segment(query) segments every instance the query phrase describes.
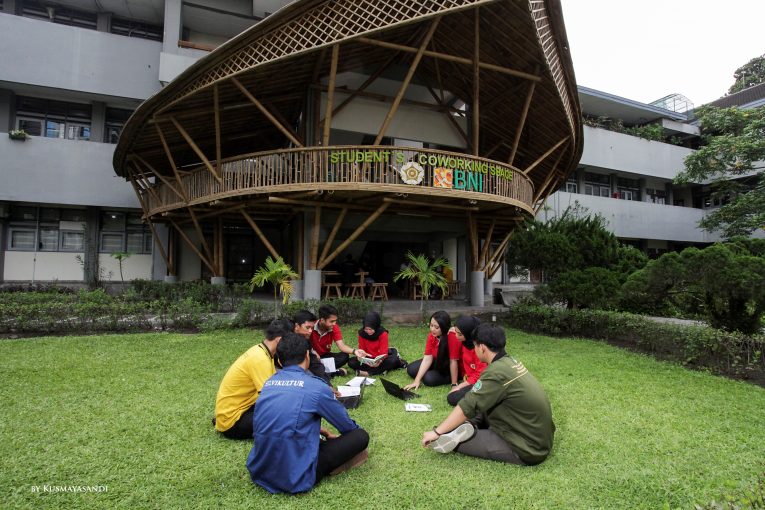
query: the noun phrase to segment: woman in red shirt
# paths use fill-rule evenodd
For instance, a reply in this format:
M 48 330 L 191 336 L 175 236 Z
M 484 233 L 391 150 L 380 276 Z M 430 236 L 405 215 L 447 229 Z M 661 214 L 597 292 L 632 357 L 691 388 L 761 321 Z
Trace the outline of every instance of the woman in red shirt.
M 460 374 L 460 365 L 459 365 L 461 345 L 455 334 L 450 332 L 451 322 L 449 314 L 444 311 L 437 311 L 430 318 L 430 333 L 427 338 L 425 352 L 423 358 L 408 365 L 407 371 L 410 376 L 414 378 L 414 382 L 404 387 L 406 389 L 416 389 L 423 383 L 428 386 L 437 386 L 451 383 L 452 387 L 457 387 Z
M 455 326 L 452 330 L 456 335 L 457 339 L 461 342 L 461 364 L 463 376 L 463 380 L 458 385 L 453 387 L 447 396 L 447 400 L 450 405 L 455 406 L 463 396 L 469 392 L 477 381 L 487 364 L 480 361 L 474 350 L 474 346 L 473 342 L 474 334 L 480 322 L 479 318 L 468 316 L 463 316 L 456 319 Z
M 350 359 L 348 364 L 353 369 L 358 371 L 358 375 L 364 376 L 377 375 L 402 367 L 402 362 L 395 348 L 389 348 L 388 332 L 381 324 L 381 316 L 375 311 L 369 311 L 365 316 L 362 322 L 362 327 L 358 332 L 358 348 L 367 354 L 366 359 L 373 359 L 384 356 L 377 361 L 370 364 L 364 363 L 357 357 Z

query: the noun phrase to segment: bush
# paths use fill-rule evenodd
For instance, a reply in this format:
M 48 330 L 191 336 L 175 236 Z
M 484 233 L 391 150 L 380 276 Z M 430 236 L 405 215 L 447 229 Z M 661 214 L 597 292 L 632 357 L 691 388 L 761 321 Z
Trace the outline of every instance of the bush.
M 158 301 L 172 302 L 185 300 L 189 300 L 195 303 L 209 306 L 210 310 L 217 312 L 232 312 L 236 310 L 240 302 L 251 295 L 250 291 L 245 284 L 215 285 L 201 281 L 189 281 L 170 284 L 160 281 L 138 279 L 133 281 L 130 288 L 125 292 L 124 297 L 127 300 L 143 302 Z
M 765 335 L 747 335 L 737 332 L 728 332 L 704 326 L 688 326 L 655 322 L 642 316 L 625 313 L 596 310 L 572 310 L 542 306 L 525 299 L 513 306 L 509 313 L 509 324 L 522 330 L 551 335 L 576 336 L 597 339 L 603 339 L 632 346 L 641 350 L 691 365 L 710 368 L 744 377 L 765 369 Z
M 366 313 L 372 309 L 374 305 L 373 302 L 358 299 L 346 298 L 339 298 L 330 300 L 317 300 L 313 299 L 309 300 L 293 301 L 282 307 L 281 313 L 281 317 L 292 318 L 297 311 L 305 309 L 317 314 L 320 306 L 324 304 L 329 304 L 337 308 L 340 320 L 347 324 L 351 322 L 360 322 Z
M 734 488 L 733 492 L 724 495 L 720 501 L 712 501 L 703 505 L 698 504 L 694 505 L 695 510 L 761 510 L 765 509 L 765 474 L 761 474 L 755 482 L 740 488 Z

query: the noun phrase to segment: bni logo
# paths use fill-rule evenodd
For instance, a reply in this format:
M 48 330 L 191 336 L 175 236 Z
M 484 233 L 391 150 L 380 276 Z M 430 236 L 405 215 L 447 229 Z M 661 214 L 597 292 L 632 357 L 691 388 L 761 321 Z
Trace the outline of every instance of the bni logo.
M 439 167 L 434 169 L 434 175 L 433 186 L 437 188 L 453 188 L 453 170 L 450 168 Z

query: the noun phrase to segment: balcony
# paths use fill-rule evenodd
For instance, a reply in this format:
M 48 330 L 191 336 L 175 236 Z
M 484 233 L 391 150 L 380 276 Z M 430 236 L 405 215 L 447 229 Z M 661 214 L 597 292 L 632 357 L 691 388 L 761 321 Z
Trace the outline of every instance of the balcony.
M 131 185 L 113 173 L 112 161 L 115 145 L 94 142 L 38 137 L 31 137 L 24 141 L 10 140 L 7 133 L 0 133 L 0 152 L 2 159 L 0 166 L 0 200 L 42 203 L 138 208 L 139 204 Z
M 691 149 L 656 141 L 652 141 L 599 128 L 584 126 L 584 150 L 581 158 L 580 165 L 595 167 L 621 172 L 625 172 L 672 180 L 684 167 L 684 158 L 693 152 Z
M 238 196 L 273 194 L 300 191 L 368 191 L 389 194 L 391 200 L 412 195 L 430 198 L 437 197 L 451 203 L 461 200 L 477 206 L 495 206 L 499 204 L 517 207 L 532 214 L 533 186 L 530 179 L 511 166 L 487 159 L 464 154 L 426 149 L 384 146 L 339 146 L 335 147 L 290 149 L 257 153 L 223 160 L 220 181 L 207 167 L 198 168 L 180 179 L 180 187 L 169 182 L 153 185 L 145 195 L 149 215 L 161 214 L 172 210 Z M 455 204 L 450 207 L 461 208 Z

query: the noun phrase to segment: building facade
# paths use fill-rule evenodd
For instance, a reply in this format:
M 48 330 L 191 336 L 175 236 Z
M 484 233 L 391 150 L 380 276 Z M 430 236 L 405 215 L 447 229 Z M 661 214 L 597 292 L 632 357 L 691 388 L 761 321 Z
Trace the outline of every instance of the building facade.
M 184 281 L 216 276 L 207 263 L 201 239 L 195 250 L 162 224 L 155 225 L 162 250 L 158 248 L 132 185 L 114 173 L 112 161 L 121 130 L 134 110 L 209 52 L 290 2 L 284 1 L 214 1 L 144 0 L 133 2 L 101 1 L 102 12 L 83 0 L 52 2 L 5 0 L 0 1 L 0 147 L 0 283 L 55 281 L 68 283 L 120 279 L 115 253 L 131 253 L 124 265 L 124 277 L 161 279 L 170 274 Z M 538 217 L 558 213 L 575 202 L 604 215 L 617 236 L 655 255 L 689 245 L 703 245 L 716 239 L 695 226 L 712 203 L 702 185 L 678 186 L 671 184 L 699 132 L 684 112 L 640 103 L 579 86 L 579 102 L 585 118 L 583 154 L 577 168 L 537 213 Z M 387 280 L 405 250 L 445 255 L 455 267 L 455 280 L 469 281 L 471 242 L 463 219 L 441 219 L 437 230 L 426 212 L 409 211 L 376 223 L 375 229 L 356 238 L 343 252 L 359 259 L 388 245 L 396 248 L 381 263 Z M 386 145 L 467 151 L 471 127 L 467 115 L 454 115 L 453 125 L 432 107 L 437 103 L 424 83 L 412 83 L 385 141 Z M 366 88 L 364 98 L 333 118 L 331 135 L 333 145 L 361 145 L 375 128 L 362 123 L 385 114 L 380 98 L 393 96 L 405 70 L 400 68 L 364 87 L 371 73 L 358 70 L 338 74 L 337 81 L 347 90 Z M 223 229 L 223 277 L 230 281 L 246 281 L 270 252 L 246 223 Z M 617 120 L 626 128 L 651 123 L 660 124 L 666 137 L 652 142 L 623 129 L 612 129 Z M 261 233 L 278 249 L 298 234 L 264 220 Z M 326 243 L 339 213 L 331 210 L 323 216 L 327 224 L 318 235 Z M 212 245 L 216 228 L 202 221 L 202 233 Z M 308 215 L 298 228 L 309 239 L 313 217 Z M 4 134 L 21 129 L 29 135 L 24 141 Z M 162 252 L 173 247 L 175 254 L 170 269 Z M 455 100 L 448 107 L 463 111 L 471 106 Z M 363 220 L 351 220 L 343 228 L 351 233 Z M 194 240 L 194 225 L 181 229 Z M 495 282 L 504 281 L 501 269 L 492 277 Z M 338 88 L 338 102 L 350 95 Z M 315 94 L 326 102 L 326 89 Z M 500 239 L 490 247 L 499 249 Z

